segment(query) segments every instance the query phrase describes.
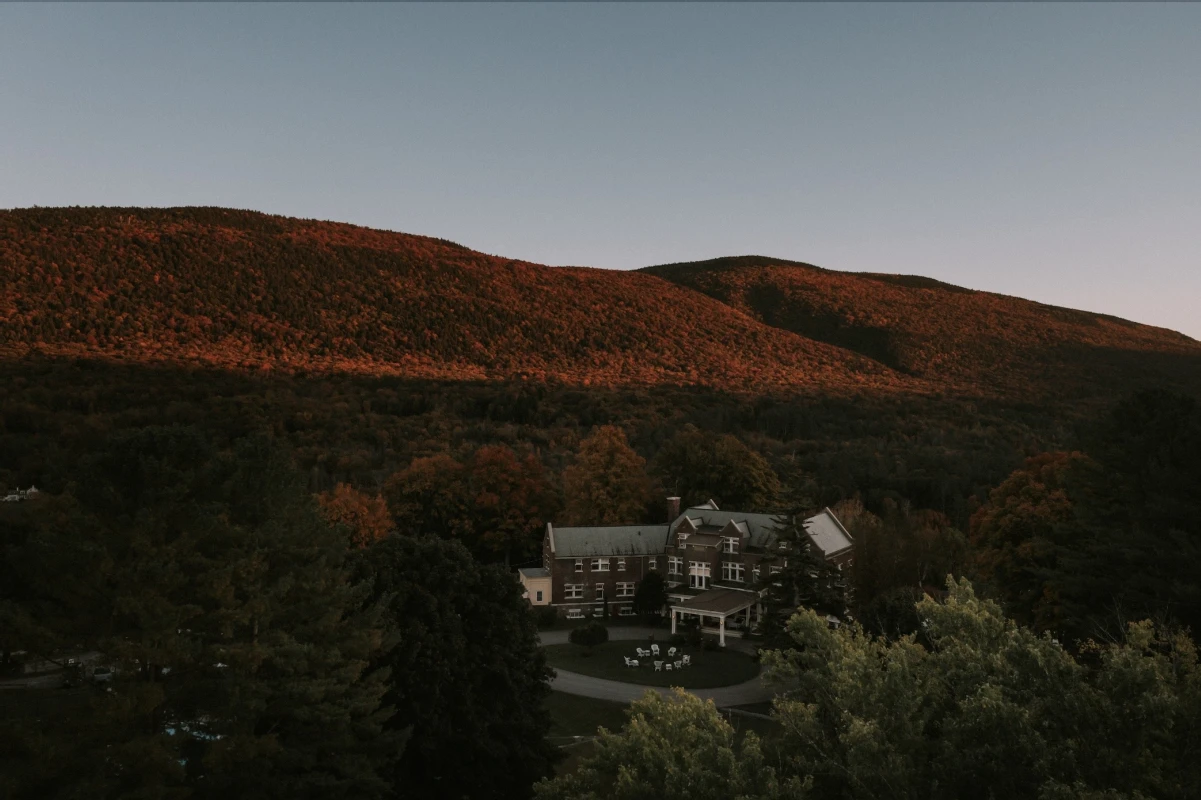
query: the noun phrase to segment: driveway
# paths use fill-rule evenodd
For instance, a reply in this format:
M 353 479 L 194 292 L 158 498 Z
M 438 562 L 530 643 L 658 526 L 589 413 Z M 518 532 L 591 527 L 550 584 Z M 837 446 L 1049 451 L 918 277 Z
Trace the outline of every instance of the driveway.
M 609 680 L 556 669 L 556 676 L 551 682 L 552 690 L 598 699 L 629 703 L 642 697 L 648 690 L 667 695 L 669 689 Z M 687 690 L 702 699 L 712 700 L 718 708 L 770 701 L 777 692 L 764 684 L 762 677 L 758 676 L 750 681 L 730 686 L 707 689 Z M 636 640 L 645 642 L 652 634 L 661 644 L 670 637 L 669 629 L 619 626 L 609 629 L 610 640 L 619 641 Z M 566 629 L 540 632 L 540 643 L 544 645 L 568 643 L 569 633 Z M 754 644 L 738 639 L 727 639 L 727 647 L 749 653 L 754 652 Z

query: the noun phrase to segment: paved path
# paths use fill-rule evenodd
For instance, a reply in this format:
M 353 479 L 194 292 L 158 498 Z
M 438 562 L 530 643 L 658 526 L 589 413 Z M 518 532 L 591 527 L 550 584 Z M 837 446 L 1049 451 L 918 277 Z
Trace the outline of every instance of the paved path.
M 552 690 L 599 699 L 627 703 L 641 698 L 648 689 L 666 695 L 670 689 L 597 678 L 556 668 L 556 676 L 551 683 Z M 758 676 L 750 681 L 730 686 L 707 689 L 691 689 L 687 691 L 703 699 L 711 700 L 719 707 L 764 702 L 772 699 L 776 691 L 764 685 L 762 678 Z M 621 641 L 637 640 L 646 641 L 651 634 L 662 644 L 671 634 L 664 629 L 616 626 L 609 629 L 610 640 Z M 568 642 L 569 630 L 542 631 L 540 638 L 541 645 L 562 644 Z M 749 653 L 754 652 L 754 644 L 738 639 L 727 638 L 727 647 Z

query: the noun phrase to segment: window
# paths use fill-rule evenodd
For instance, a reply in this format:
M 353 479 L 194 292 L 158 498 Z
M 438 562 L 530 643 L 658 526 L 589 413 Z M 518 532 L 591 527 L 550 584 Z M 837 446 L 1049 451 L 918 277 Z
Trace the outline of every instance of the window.
M 771 566 L 769 570 L 769 574 L 775 575 L 781 572 L 781 566 Z
M 609 571 L 610 567 L 610 559 L 606 558 L 594 558 L 591 562 L 591 571 Z
M 787 551 L 791 549 L 791 543 L 788 541 L 780 541 L 778 545 L 778 549 L 782 551 Z
M 734 554 L 738 553 L 738 549 L 740 541 L 739 537 L 723 537 L 722 542 L 722 553 Z
M 678 535 L 678 547 L 684 547 L 689 534 L 681 531 Z
M 604 595 L 605 585 L 602 583 L 597 583 L 595 586 L 595 599 L 599 601 L 604 600 Z
M 722 567 L 722 579 L 726 581 L 744 582 L 745 568 L 743 564 L 739 562 L 723 562 Z
M 668 557 L 668 574 L 672 576 L 683 576 L 683 557 L 672 557 Z
M 576 559 L 575 563 L 574 572 L 583 572 L 583 559 Z
M 708 589 L 711 575 L 711 567 L 709 563 L 705 562 L 689 562 L 689 588 Z
M 648 568 L 651 570 L 657 570 L 657 557 L 650 557 L 648 560 Z
M 760 567 L 757 565 L 752 568 L 752 582 L 758 583 L 760 576 Z
M 626 567 L 626 562 L 624 558 L 622 558 L 617 560 L 617 571 L 625 571 Z
M 623 597 L 633 597 L 635 592 L 635 582 L 619 582 L 617 585 L 616 596 L 620 598 Z
M 543 600 L 543 591 L 539 589 L 536 593 L 536 602 L 542 602 Z
M 564 584 L 565 599 L 583 599 L 584 589 L 583 584 Z

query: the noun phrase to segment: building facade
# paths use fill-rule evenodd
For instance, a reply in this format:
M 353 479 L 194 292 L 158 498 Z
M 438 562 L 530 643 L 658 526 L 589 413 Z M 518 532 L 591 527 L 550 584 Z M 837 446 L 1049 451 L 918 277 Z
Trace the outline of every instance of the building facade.
M 611 616 L 633 616 L 633 598 L 639 582 L 651 571 L 658 571 L 666 582 L 674 623 L 677 616 L 719 619 L 722 632 L 729 616 L 738 627 L 752 625 L 758 617 L 762 583 L 785 566 L 793 544 L 777 534 L 785 520 L 775 515 L 720 510 L 714 501 L 678 512 L 678 498 L 668 498 L 669 522 L 660 525 L 557 527 L 548 523 L 543 542 L 543 567 L 538 570 L 521 570 L 520 578 L 531 598 L 536 581 L 549 580 L 549 603 L 571 618 L 603 615 L 606 605 Z M 802 521 L 801 528 L 826 559 L 841 569 L 853 566 L 854 551 L 851 536 L 829 508 Z

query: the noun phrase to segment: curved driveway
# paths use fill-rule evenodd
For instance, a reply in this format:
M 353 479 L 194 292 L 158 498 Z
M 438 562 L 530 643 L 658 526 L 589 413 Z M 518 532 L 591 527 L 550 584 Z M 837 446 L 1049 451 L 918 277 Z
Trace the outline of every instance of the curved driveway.
M 641 698 L 648 689 L 665 695 L 670 689 L 597 678 L 556 668 L 556 676 L 551 683 L 552 690 L 604 700 L 628 703 Z M 775 691 L 764 684 L 761 675 L 749 681 L 731 686 L 708 689 L 691 689 L 687 691 L 703 699 L 712 700 L 718 708 L 769 701 L 774 697 Z M 651 628 L 618 626 L 609 629 L 610 641 L 646 641 L 652 635 L 666 638 L 665 631 Z M 540 644 L 545 645 L 568 643 L 569 633 L 566 629 L 540 632 Z M 754 646 L 740 639 L 727 639 L 727 647 L 749 653 L 754 651 Z

